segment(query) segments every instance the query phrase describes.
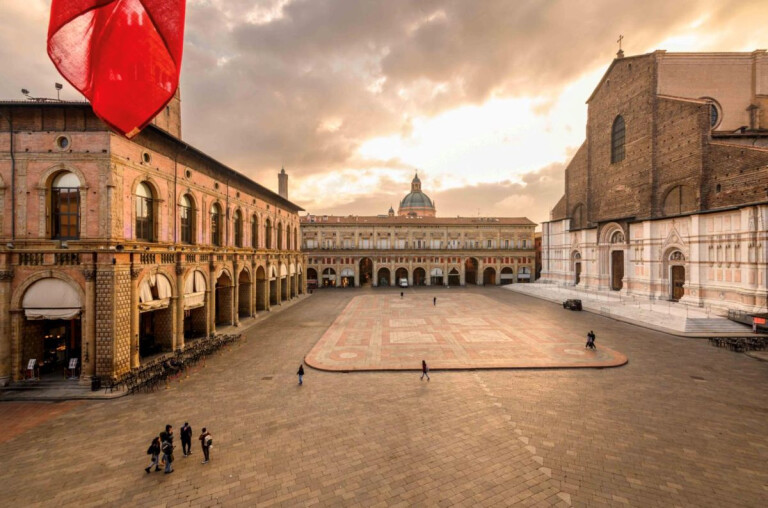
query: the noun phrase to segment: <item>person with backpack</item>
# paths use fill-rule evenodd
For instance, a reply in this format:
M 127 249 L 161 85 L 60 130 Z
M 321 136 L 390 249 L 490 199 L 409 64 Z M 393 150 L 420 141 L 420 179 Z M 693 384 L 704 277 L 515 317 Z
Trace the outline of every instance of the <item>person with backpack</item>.
M 165 474 L 169 474 L 174 471 L 172 466 L 173 458 L 173 432 L 172 425 L 168 424 L 165 431 L 160 434 L 161 444 L 161 450 L 163 454 L 163 462 L 165 465 Z
M 155 471 L 161 471 L 158 463 L 159 459 L 159 455 L 161 450 L 161 444 L 159 436 L 155 436 L 150 445 L 147 451 L 151 458 L 150 465 L 144 470 L 148 475 L 154 464 L 155 467 Z
M 205 464 L 209 462 L 209 451 L 212 446 L 212 435 L 208 432 L 206 428 L 203 428 L 199 439 L 201 443 L 202 449 L 204 455 L 204 459 L 201 464 Z
M 192 433 L 193 433 L 192 429 L 188 422 L 185 422 L 181 428 L 180 433 L 182 445 L 183 456 L 186 457 L 191 454 Z

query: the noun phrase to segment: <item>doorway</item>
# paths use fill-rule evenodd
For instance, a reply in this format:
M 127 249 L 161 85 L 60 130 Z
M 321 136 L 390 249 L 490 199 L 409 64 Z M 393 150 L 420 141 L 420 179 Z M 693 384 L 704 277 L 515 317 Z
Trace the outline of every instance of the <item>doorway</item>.
M 615 291 L 619 291 L 623 288 L 624 266 L 624 250 L 616 250 L 611 252 L 611 289 Z
M 674 301 L 679 301 L 684 295 L 685 273 L 685 267 L 681 265 L 671 266 L 671 299 Z

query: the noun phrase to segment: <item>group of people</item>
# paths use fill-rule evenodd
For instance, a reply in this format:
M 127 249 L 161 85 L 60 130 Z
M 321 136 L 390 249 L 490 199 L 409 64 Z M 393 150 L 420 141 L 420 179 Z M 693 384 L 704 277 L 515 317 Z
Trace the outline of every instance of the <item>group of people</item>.
M 587 335 L 587 341 L 585 346 L 586 348 L 595 350 L 596 349 L 595 342 L 594 344 L 595 340 L 596 337 L 594 332 L 590 331 Z
M 147 451 L 150 456 L 150 465 L 144 469 L 148 475 L 154 466 L 156 472 L 161 470 L 161 464 L 163 465 L 165 474 L 169 474 L 173 472 L 174 453 L 173 452 L 175 447 L 173 443 L 174 437 L 173 426 L 169 424 L 165 426 L 165 430 L 153 439 Z M 180 429 L 183 456 L 186 457 L 190 456 L 192 452 L 192 438 L 193 432 L 191 427 L 187 421 Z M 213 444 L 212 436 L 204 427 L 199 437 L 204 457 L 203 464 L 209 463 L 210 451 Z M 162 454 L 162 462 L 159 461 Z

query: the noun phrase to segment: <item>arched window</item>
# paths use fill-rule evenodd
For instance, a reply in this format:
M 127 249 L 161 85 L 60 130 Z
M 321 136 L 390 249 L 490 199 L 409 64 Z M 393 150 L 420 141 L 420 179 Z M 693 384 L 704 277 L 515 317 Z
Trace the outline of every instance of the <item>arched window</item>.
M 221 208 L 218 203 L 214 203 L 211 208 L 211 226 L 210 230 L 211 234 L 211 244 L 217 246 L 222 246 L 222 221 Z
M 51 187 L 51 230 L 52 238 L 64 240 L 79 238 L 80 182 L 76 175 L 70 172 L 62 172 L 53 181 Z
M 291 238 L 292 238 L 290 226 L 286 226 L 286 248 L 287 250 L 291 250 Z
M 251 247 L 255 249 L 258 248 L 258 218 L 256 214 L 253 214 L 251 221 Z
M 277 223 L 277 248 L 278 250 L 283 249 L 283 227 L 281 223 Z
M 181 199 L 179 207 L 180 209 L 180 218 L 181 240 L 182 243 L 192 244 L 193 242 L 195 227 L 195 219 L 194 210 L 191 198 L 187 195 L 183 195 Z
M 235 246 L 239 247 L 243 247 L 243 225 L 242 214 L 240 210 L 236 210 L 234 217 L 234 234 Z
M 271 249 L 272 247 L 272 228 L 271 221 L 270 219 L 266 219 L 265 224 L 265 245 L 267 249 Z
M 154 202 L 152 192 L 148 184 L 142 182 L 137 186 L 136 193 L 136 218 L 135 237 L 136 239 L 150 242 L 154 241 Z
M 625 159 L 625 123 L 623 117 L 620 115 L 615 118 L 612 126 L 611 143 L 611 163 L 617 163 Z

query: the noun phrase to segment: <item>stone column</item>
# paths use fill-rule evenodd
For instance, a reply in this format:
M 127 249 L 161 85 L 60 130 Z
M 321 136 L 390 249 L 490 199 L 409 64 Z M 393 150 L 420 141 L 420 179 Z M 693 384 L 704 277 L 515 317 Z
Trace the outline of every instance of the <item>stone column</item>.
M 185 270 L 181 264 L 177 264 L 175 268 L 176 278 L 176 294 L 177 296 L 175 302 L 176 306 L 174 310 L 175 341 L 174 347 L 183 350 L 185 346 L 184 333 L 184 280 L 183 275 Z
M 141 268 L 135 268 L 132 266 L 130 270 L 131 285 L 130 290 L 131 303 L 130 338 L 130 366 L 132 369 L 140 367 L 139 336 L 139 319 L 140 315 L 139 308 L 139 302 L 138 279 L 141 272 Z
M 10 304 L 11 300 L 11 283 L 13 276 L 13 271 L 9 268 L 4 270 L 0 271 L 0 386 L 7 386 L 12 379 L 11 338 Z
M 215 274 L 215 270 L 210 270 L 210 283 L 206 293 L 206 299 L 208 307 L 208 334 L 209 336 L 215 333 L 216 323 L 216 281 L 214 280 Z
M 237 263 L 233 263 L 232 268 L 232 284 L 230 290 L 231 291 L 232 325 L 239 326 L 239 277 L 237 274 Z
M 91 267 L 84 270 L 85 286 L 85 293 L 84 312 L 81 319 L 85 322 L 81 323 L 82 329 L 81 346 L 83 350 L 82 353 L 81 381 L 87 382 L 95 376 L 96 354 L 96 293 L 95 289 L 96 273 L 95 267 Z
M 462 258 L 460 257 L 461 266 L 460 267 L 460 286 L 464 287 L 466 284 L 466 258 Z

